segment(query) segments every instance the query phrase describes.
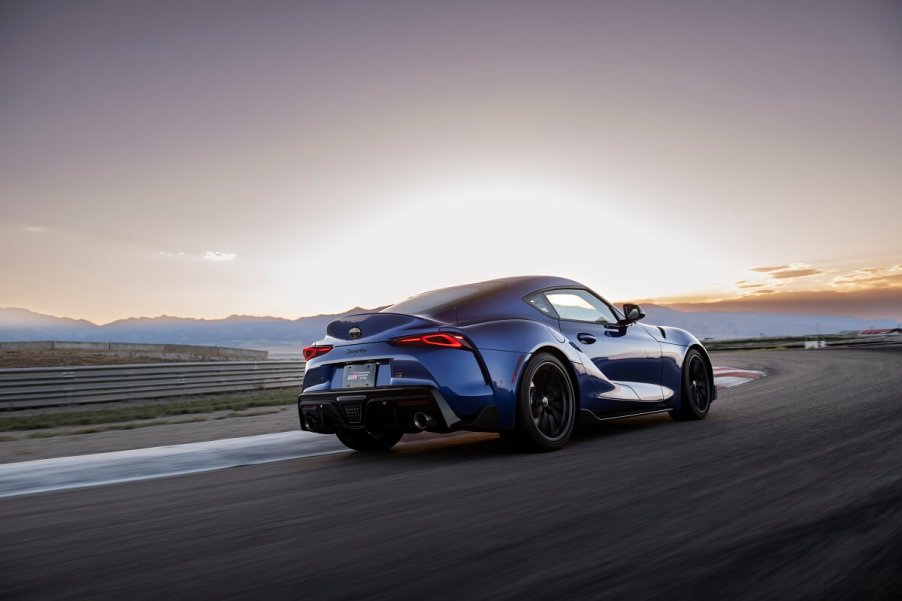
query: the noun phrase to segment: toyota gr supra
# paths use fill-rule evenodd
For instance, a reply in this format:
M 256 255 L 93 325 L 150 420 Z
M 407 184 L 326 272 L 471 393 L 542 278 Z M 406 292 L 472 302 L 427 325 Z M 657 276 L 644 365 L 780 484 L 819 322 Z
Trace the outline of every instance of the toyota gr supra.
M 395 445 L 406 432 L 495 431 L 516 447 L 542 452 L 564 447 L 576 425 L 657 412 L 669 412 L 677 420 L 704 420 L 716 395 L 710 360 L 702 344 L 686 330 L 642 324 L 644 315 L 638 304 L 624 304 L 621 311 L 581 283 L 557 277 L 512 277 L 430 291 L 378 311 L 345 316 L 328 324 L 326 337 L 304 350 L 306 368 L 298 404 L 302 430 L 335 434 L 347 447 L 360 451 L 383 451 Z

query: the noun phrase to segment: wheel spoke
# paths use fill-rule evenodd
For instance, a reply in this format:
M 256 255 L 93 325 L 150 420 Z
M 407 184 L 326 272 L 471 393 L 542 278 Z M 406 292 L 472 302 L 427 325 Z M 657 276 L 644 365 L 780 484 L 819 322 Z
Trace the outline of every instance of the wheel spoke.
M 553 426 L 553 432 L 555 435 L 559 434 L 562 428 L 563 422 L 561 418 L 552 411 L 549 413 L 549 417 Z
M 690 391 L 692 403 L 698 411 L 704 412 L 707 408 L 708 404 L 708 383 L 707 372 L 703 363 L 700 357 L 696 355 L 692 357 L 689 367 L 689 371 L 691 383 L 691 389 Z
M 569 382 L 569 378 L 559 366 L 549 361 L 540 365 L 532 374 L 529 385 L 528 396 L 530 413 L 536 428 L 541 435 L 550 439 L 560 438 L 565 432 L 568 424 L 573 418 L 573 392 Z

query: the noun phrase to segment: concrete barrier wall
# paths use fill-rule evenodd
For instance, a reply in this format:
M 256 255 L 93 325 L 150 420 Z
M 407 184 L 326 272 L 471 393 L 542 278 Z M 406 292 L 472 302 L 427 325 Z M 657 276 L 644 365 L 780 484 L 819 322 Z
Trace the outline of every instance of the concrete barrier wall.
M 4 342 L 0 343 L 0 351 L 49 351 L 53 349 L 53 341 L 29 341 L 27 342 Z
M 96 342 L 78 342 L 54 341 L 52 344 L 53 350 L 68 351 L 91 352 L 105 352 L 110 351 L 110 343 Z
M 712 351 L 747 350 L 781 348 L 816 348 L 839 347 L 860 347 L 902 343 L 902 336 L 896 334 L 873 336 L 863 336 L 855 334 L 845 335 L 839 334 L 825 334 L 818 336 L 779 337 L 770 337 L 730 340 L 705 340 L 701 342 L 707 350 Z
M 268 352 L 255 350 L 213 346 L 168 344 L 124 343 L 55 341 L 28 341 L 24 342 L 0 342 L 0 351 L 41 352 L 67 352 L 103 354 L 128 357 L 143 358 L 193 360 L 238 360 L 261 361 L 268 359 Z
M 163 345 L 144 343 L 108 343 L 108 346 L 112 349 L 122 352 L 161 352 L 160 350 Z

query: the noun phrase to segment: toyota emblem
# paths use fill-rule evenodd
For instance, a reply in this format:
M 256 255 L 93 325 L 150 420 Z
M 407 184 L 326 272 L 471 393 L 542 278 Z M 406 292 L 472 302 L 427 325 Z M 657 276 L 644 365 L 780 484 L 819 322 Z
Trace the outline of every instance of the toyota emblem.
M 351 339 L 359 339 L 362 334 L 362 330 L 358 327 L 352 327 L 348 332 L 349 335 Z

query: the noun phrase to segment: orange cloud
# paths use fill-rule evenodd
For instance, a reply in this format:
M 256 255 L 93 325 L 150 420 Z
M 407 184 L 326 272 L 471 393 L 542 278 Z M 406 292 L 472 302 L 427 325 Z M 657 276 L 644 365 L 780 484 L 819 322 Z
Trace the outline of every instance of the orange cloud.
M 846 274 L 835 277 L 829 284 L 835 288 L 866 289 L 902 286 L 902 273 L 892 273 L 877 275 L 873 275 L 873 273 L 861 273 L 860 269 L 859 271 Z
M 851 316 L 866 318 L 888 318 L 902 321 L 902 284 L 889 287 L 855 289 L 846 291 L 832 290 L 789 292 L 758 293 L 736 298 L 705 302 L 668 303 L 664 301 L 658 302 L 679 310 L 694 311 L 753 311 L 769 313 L 784 313 Z
M 812 268 L 806 269 L 792 269 L 782 270 L 770 273 L 768 275 L 773 278 L 783 279 L 803 277 L 806 277 L 814 275 L 819 275 L 825 273 L 824 271 Z
M 750 271 L 764 274 L 767 278 L 784 280 L 826 274 L 824 270 L 813 267 L 806 263 L 791 263 L 791 264 L 772 266 L 763 266 L 750 269 Z

